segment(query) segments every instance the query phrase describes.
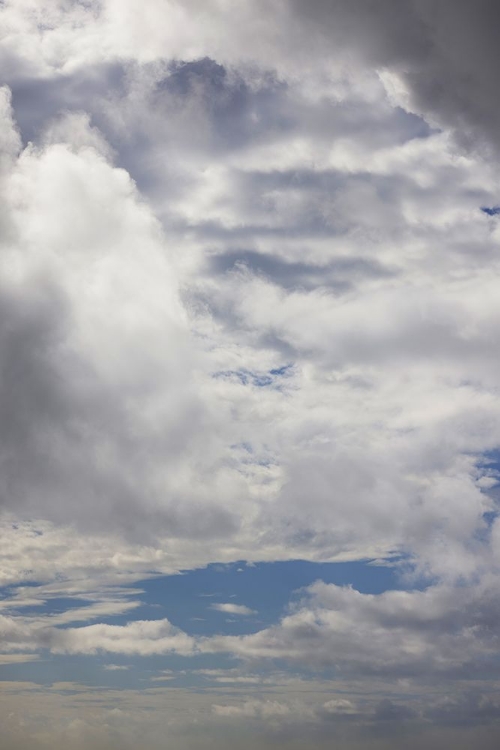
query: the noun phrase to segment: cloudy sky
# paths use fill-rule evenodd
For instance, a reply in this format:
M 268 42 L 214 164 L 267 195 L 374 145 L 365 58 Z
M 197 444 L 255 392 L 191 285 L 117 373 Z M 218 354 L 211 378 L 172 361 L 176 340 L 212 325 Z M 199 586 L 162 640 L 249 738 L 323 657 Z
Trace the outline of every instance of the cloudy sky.
M 4 750 L 226 750 L 384 750 L 497 749 L 500 740 L 500 104 L 498 99 L 500 4 L 492 0 L 0 0 L 0 720 Z

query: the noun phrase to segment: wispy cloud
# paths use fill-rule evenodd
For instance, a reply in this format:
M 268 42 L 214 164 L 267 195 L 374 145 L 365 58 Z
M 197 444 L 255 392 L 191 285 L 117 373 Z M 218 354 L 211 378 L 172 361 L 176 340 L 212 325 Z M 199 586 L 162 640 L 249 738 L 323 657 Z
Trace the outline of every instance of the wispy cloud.
M 237 615 L 247 616 L 258 613 L 256 611 L 250 608 L 245 605 L 240 605 L 233 603 L 215 603 L 211 605 L 211 608 L 220 612 Z

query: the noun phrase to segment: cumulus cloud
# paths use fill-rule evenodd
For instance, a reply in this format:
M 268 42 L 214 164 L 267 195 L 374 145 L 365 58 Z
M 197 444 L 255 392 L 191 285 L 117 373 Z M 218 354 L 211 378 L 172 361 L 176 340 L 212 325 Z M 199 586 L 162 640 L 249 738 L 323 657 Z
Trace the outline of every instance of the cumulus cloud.
M 43 646 L 57 653 L 105 653 L 149 655 L 174 653 L 190 657 L 205 653 L 225 653 L 245 661 L 285 661 L 309 670 L 334 669 L 345 678 L 388 677 L 438 683 L 450 677 L 494 674 L 494 664 L 488 671 L 487 660 L 496 654 L 498 634 L 498 579 L 488 578 L 472 588 L 461 590 L 448 585 L 435 585 L 423 591 L 390 591 L 377 595 L 363 594 L 351 588 L 317 582 L 306 590 L 304 597 L 280 623 L 249 635 L 237 636 L 221 635 L 192 637 L 172 625 L 167 619 L 131 621 L 124 625 L 95 624 L 76 627 L 60 627 L 72 622 L 85 621 L 99 616 L 100 609 L 109 616 L 136 606 L 132 601 L 129 606 L 118 603 L 114 607 L 108 602 L 92 607 L 71 610 L 63 615 L 14 617 L 2 616 L 2 638 L 5 652 L 35 650 Z M 249 614 L 253 611 L 245 607 L 245 611 L 223 609 L 233 614 Z M 337 711 L 349 713 L 348 706 L 339 705 Z M 221 673 L 212 670 L 206 673 L 218 678 Z M 230 674 L 221 676 L 222 681 L 232 681 Z M 333 702 L 325 711 L 336 712 Z M 248 680 L 243 674 L 242 683 Z
M 200 643 L 202 650 L 215 651 L 222 650 L 246 660 L 266 659 L 291 661 L 313 670 L 333 668 L 345 676 L 354 677 L 377 675 L 416 679 L 438 684 L 445 678 L 487 673 L 486 661 L 496 653 L 498 633 L 497 625 L 497 579 L 460 593 L 451 587 L 435 586 L 423 591 L 391 591 L 378 595 L 363 594 L 351 588 L 318 582 L 308 589 L 307 596 L 297 608 L 277 625 L 246 636 L 215 636 Z
M 193 653 L 194 640 L 174 627 L 167 619 L 154 621 L 135 621 L 123 626 L 97 624 L 78 628 L 69 628 L 57 631 L 52 631 L 53 642 L 52 649 L 55 653 L 82 653 L 91 654 L 100 651 L 111 653 L 136 654 L 145 655 L 171 652 L 186 655 Z
M 452 542 L 460 550 L 492 503 L 476 483 L 481 477 L 469 453 L 495 447 L 493 375 L 495 365 L 487 339 L 473 332 L 495 328 L 494 279 L 489 272 L 491 294 L 481 265 L 453 246 L 435 272 L 442 283 L 438 298 L 423 271 L 427 256 L 426 244 L 409 260 L 375 240 L 384 266 L 348 253 L 359 226 L 353 215 L 343 231 L 344 249 L 334 249 L 329 261 L 324 237 L 310 237 L 310 262 L 277 259 L 270 265 L 263 250 L 211 256 L 228 259 L 205 275 L 206 263 L 183 270 L 169 254 L 168 239 L 123 170 L 112 166 L 85 118 L 65 121 L 69 131 L 51 130 L 48 142 L 26 149 L 15 162 L 16 137 L 8 181 L 8 202 L 13 230 L 9 251 L 13 264 L 4 279 L 6 333 L 3 346 L 8 353 L 5 408 L 6 507 L 91 529 L 117 529 L 140 541 L 159 535 L 178 538 L 215 539 L 219 559 L 227 556 L 220 538 L 238 538 L 239 556 L 280 556 L 274 539 L 294 545 L 299 556 L 379 556 L 409 544 L 423 557 L 433 557 L 425 527 L 435 523 L 433 494 L 454 483 L 453 511 L 438 510 Z M 455 165 L 452 145 L 439 154 L 458 179 L 457 199 L 470 206 L 477 196 L 463 180 L 494 184 L 488 166 L 471 162 Z M 269 204 L 264 210 L 282 233 L 290 221 L 287 174 L 271 187 Z M 301 203 L 326 199 L 325 189 L 310 179 L 293 183 L 295 217 L 301 215 Z M 347 196 L 363 188 L 367 178 L 333 174 L 345 218 Z M 383 230 L 393 242 L 409 236 L 396 205 Z M 315 514 L 304 513 L 302 480 L 313 476 Z M 473 215 L 487 254 L 497 230 Z M 430 171 L 435 151 L 427 149 L 431 136 L 423 141 L 418 163 Z M 457 286 L 450 274 L 458 261 L 470 272 L 469 280 Z M 443 237 L 443 228 L 429 217 L 422 236 Z M 221 188 L 228 193 L 235 168 L 223 168 Z M 444 440 L 450 445 L 447 455 L 429 452 L 429 445 Z M 234 226 L 248 213 L 246 203 L 234 205 Z M 368 233 L 378 212 L 363 203 Z M 265 174 L 254 172 L 246 192 L 258 189 Z M 442 393 L 455 383 L 454 397 L 442 411 Z M 350 425 L 340 445 L 334 441 L 338 425 Z M 75 142 L 65 145 L 56 141 L 76 129 Z M 419 197 L 409 183 L 407 200 L 418 206 Z M 456 516 L 456 497 L 463 497 L 464 514 Z M 325 535 L 331 515 L 336 516 L 336 529 Z M 471 424 L 457 434 L 453 420 Z M 239 519 L 229 498 L 238 495 Z M 319 250 L 326 257 L 321 266 L 313 257 Z M 357 405 L 362 398 L 366 417 L 363 422 Z M 344 487 L 346 465 L 354 467 Z M 472 369 L 483 385 L 474 388 Z M 415 524 L 414 507 L 424 508 Z M 440 562 L 450 570 L 457 560 Z M 464 551 L 461 566 L 471 566 Z M 31 374 L 19 380 L 18 369 Z M 204 560 L 215 559 L 210 547 Z M 464 210 L 462 224 L 472 221 Z M 325 288 L 312 282 L 325 278 Z M 383 188 L 370 186 L 372 196 Z M 206 75 L 206 64 L 195 75 Z
M 447 130 L 437 132 L 429 104 L 413 110 L 387 75 L 398 76 L 418 97 L 429 49 L 436 66 L 446 48 L 445 65 L 453 65 L 459 22 L 469 11 L 459 2 L 453 27 L 444 31 L 447 3 L 430 23 L 428 5 L 383 3 L 377 11 L 368 3 L 356 13 L 348 3 L 314 3 L 306 20 L 295 3 L 275 4 L 264 25 L 256 5 L 243 4 L 232 36 L 233 11 L 222 4 L 206 10 L 153 3 L 139 25 L 129 25 L 133 5 L 51 5 L 36 45 L 15 43 L 31 39 L 44 3 L 3 4 L 5 60 L 23 59 L 22 66 L 5 66 L 13 94 L 3 89 L 4 135 L 3 221 L 7 260 L 1 280 L 3 375 L 3 507 L 12 512 L 97 533 L 117 533 L 150 549 L 127 548 L 126 556 L 151 558 L 151 568 L 166 569 L 165 550 L 172 568 L 219 559 L 348 559 L 408 552 L 422 569 L 441 576 L 473 575 L 483 558 L 473 541 L 485 528 L 484 514 L 493 512 L 492 472 L 479 461 L 498 445 L 495 336 L 498 319 L 496 287 L 498 225 L 480 206 L 494 206 L 499 185 L 494 165 L 463 151 Z M 289 43 L 300 38 L 317 40 L 317 49 L 300 75 Z M 163 34 L 184 28 L 166 59 Z M 44 108 L 30 108 L 30 90 L 46 92 Z M 156 44 L 138 44 L 154 19 Z M 248 44 L 248 30 L 260 30 L 258 49 Z M 167 12 L 171 24 L 156 23 Z
M 4 467 L 3 505 L 50 519 L 112 529 L 120 517 L 123 531 L 148 532 L 144 515 L 157 515 L 158 527 L 179 531 L 186 522 L 180 488 L 167 490 L 168 481 L 179 484 L 173 474 L 191 471 L 181 457 L 189 441 L 201 441 L 206 412 L 193 383 L 194 358 L 174 279 L 164 252 L 160 228 L 148 208 L 141 203 L 127 172 L 112 167 L 91 145 L 73 150 L 60 143 L 24 151 L 5 187 L 14 233 L 8 248 L 2 280 L 4 375 L 2 451 Z M 220 508 L 209 511 L 210 501 L 199 507 L 198 522 L 206 535 L 211 525 L 218 535 L 232 526 L 230 514 Z M 154 469 L 154 454 L 162 456 L 162 466 Z M 148 497 L 149 511 L 143 504 Z
M 369 694 L 323 695 L 301 709 L 283 696 L 205 705 L 205 719 L 293 724 L 294 716 L 329 727 L 361 721 L 390 736 L 391 726 L 429 721 L 445 726 L 482 717 L 494 723 L 498 707 L 482 684 L 430 704 L 383 693 L 392 680 L 458 680 L 491 678 L 497 644 L 500 525 L 497 517 L 499 423 L 498 178 L 497 3 L 425 0 L 240 2 L 58 2 L 5 0 L 0 10 L 1 38 L 0 141 L 0 504 L 2 520 L 0 623 L 4 664 L 26 663 L 44 648 L 56 655 L 225 656 L 256 664 L 280 662 L 294 669 L 336 672 L 346 680 L 372 680 Z M 277 622 L 249 635 L 192 636 L 165 620 L 133 620 L 142 593 L 133 582 L 219 562 L 292 560 L 329 561 L 378 559 L 408 570 L 407 589 L 374 595 L 318 582 Z M 62 741 L 106 740 L 71 720 Z M 210 608 L 243 618 L 257 613 L 245 605 L 220 601 Z M 31 611 L 63 598 L 68 606 L 51 616 Z M 129 623 L 106 622 L 120 615 Z

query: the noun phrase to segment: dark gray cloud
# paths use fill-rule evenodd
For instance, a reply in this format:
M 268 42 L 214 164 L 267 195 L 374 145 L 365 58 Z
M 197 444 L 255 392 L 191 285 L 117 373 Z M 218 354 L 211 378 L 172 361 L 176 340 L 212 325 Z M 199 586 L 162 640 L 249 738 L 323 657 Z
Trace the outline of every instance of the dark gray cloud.
M 348 0 L 313 0 L 306 6 L 298 0 L 292 0 L 291 5 L 307 30 L 331 40 L 332 48 L 348 49 L 369 64 L 397 71 L 408 86 L 416 109 L 455 130 L 462 143 L 472 148 L 480 148 L 488 143 L 500 147 L 500 107 L 495 92 L 500 71 L 500 53 L 497 34 L 500 23 L 500 7 L 496 0 L 482 0 L 472 3 L 467 0 L 446 0 L 436 3 L 431 0 L 391 0 L 352 2 Z
M 497 694 L 494 690 L 489 693 L 482 693 L 472 689 L 461 695 L 451 695 L 437 700 L 434 705 L 427 708 L 424 716 L 437 724 L 453 726 L 482 726 L 493 723 L 500 723 L 500 702 Z

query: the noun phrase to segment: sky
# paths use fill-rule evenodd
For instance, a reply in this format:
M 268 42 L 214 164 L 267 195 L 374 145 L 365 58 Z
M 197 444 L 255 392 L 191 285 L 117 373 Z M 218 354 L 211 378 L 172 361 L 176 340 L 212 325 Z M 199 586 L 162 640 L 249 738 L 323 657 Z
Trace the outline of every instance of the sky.
M 500 744 L 500 103 L 498 97 L 500 3 L 490 0 L 0 0 L 0 718 L 3 750 L 327 750 L 496 750 Z

